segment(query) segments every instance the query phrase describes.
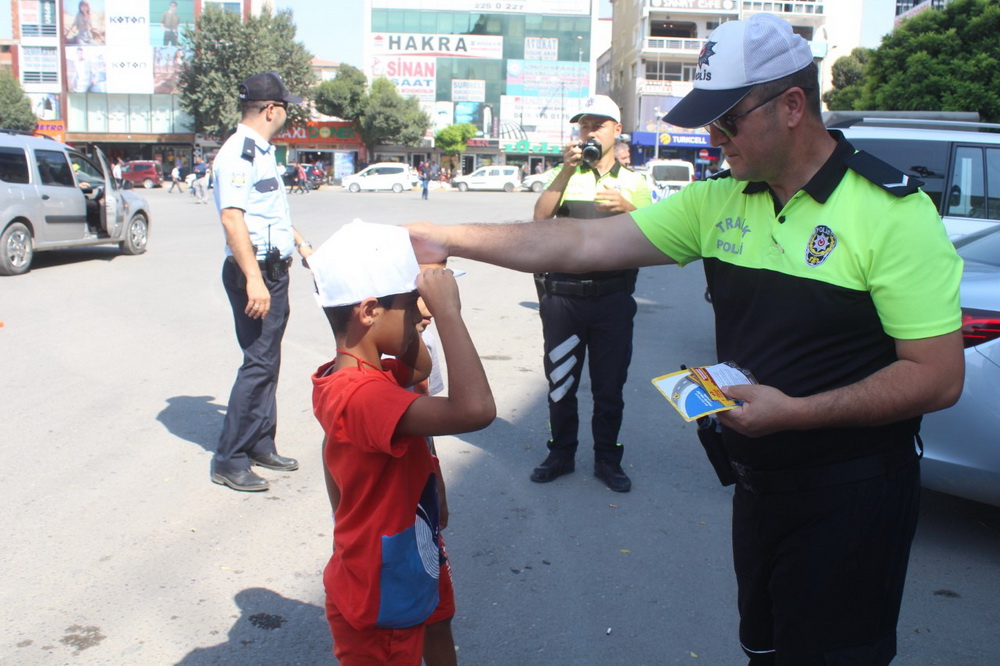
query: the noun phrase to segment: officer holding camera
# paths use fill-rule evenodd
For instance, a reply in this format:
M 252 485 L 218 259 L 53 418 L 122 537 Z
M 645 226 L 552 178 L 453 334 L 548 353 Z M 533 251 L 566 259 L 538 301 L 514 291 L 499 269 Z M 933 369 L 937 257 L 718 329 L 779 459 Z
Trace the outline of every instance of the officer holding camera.
M 595 461 L 593 473 L 615 492 L 629 492 L 632 482 L 621 466 L 623 447 L 617 440 L 624 407 L 622 392 L 631 358 L 633 325 L 636 305 L 632 295 L 638 273 L 637 269 L 579 274 L 551 273 L 535 275 L 544 340 L 544 366 L 549 385 L 548 400 L 551 432 L 546 459 L 532 473 L 531 480 L 542 484 L 574 471 L 579 421 L 576 393 L 588 353 L 593 403 L 592 429 Z M 613 148 L 622 130 L 619 108 L 608 96 L 598 95 L 586 100 L 582 109 L 570 121 L 579 124 L 579 141 L 565 148 L 563 166 L 555 168 L 553 177 L 535 204 L 534 220 L 544 220 L 556 217 L 601 218 L 635 210 L 653 203 L 646 179 L 617 163 Z
M 294 249 L 305 259 L 312 253 L 311 246 L 291 224 L 288 203 L 270 139 L 281 130 L 287 119 L 288 105 L 301 103 L 302 98 L 291 95 L 276 72 L 267 72 L 248 77 L 239 87 L 241 122 L 216 156 L 213 167 L 215 197 L 227 243 L 222 279 L 233 313 L 237 339 L 245 357 L 231 392 L 222 432 L 212 464 L 211 480 L 239 491 L 267 491 L 268 481 L 251 470 L 252 465 L 280 471 L 297 470 L 298 461 L 277 454 L 275 442 L 277 423 L 276 394 L 282 337 L 289 317 L 288 274 Z

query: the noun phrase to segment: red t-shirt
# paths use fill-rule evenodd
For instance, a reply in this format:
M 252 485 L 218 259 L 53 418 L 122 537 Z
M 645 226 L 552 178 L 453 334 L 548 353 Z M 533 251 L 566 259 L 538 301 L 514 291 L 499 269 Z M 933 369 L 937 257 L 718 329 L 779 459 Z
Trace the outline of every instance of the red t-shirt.
M 334 551 L 323 576 L 328 598 L 355 629 L 409 627 L 423 623 L 438 604 L 438 579 L 443 556 L 439 544 L 439 510 L 434 463 L 424 436 L 395 436 L 396 425 L 411 403 L 421 396 L 402 388 L 396 376 L 403 371 L 394 359 L 382 359 L 383 372 L 368 366 L 332 371 L 332 362 L 320 367 L 313 377 L 313 411 L 326 433 L 325 463 L 342 494 L 335 514 Z

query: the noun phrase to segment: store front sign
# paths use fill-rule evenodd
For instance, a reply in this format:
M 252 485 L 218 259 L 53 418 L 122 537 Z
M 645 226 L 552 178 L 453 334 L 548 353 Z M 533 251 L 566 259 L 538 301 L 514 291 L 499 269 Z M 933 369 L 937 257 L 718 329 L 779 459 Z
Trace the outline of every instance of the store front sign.
M 502 150 L 507 153 L 553 154 L 551 155 L 562 154 L 564 146 L 556 143 L 541 142 L 533 143 L 526 140 L 522 140 L 517 142 L 508 142 L 503 144 Z
M 312 121 L 304 126 L 297 126 L 283 131 L 274 137 L 274 143 L 293 144 L 307 143 L 312 144 L 350 144 L 361 145 L 362 141 L 351 122 L 323 121 Z

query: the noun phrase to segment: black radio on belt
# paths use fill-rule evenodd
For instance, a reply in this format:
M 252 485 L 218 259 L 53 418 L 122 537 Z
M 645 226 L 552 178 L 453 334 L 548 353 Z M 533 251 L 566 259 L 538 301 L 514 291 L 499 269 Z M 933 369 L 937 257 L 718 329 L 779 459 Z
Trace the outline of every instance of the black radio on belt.
M 277 247 L 271 246 L 266 255 L 264 263 L 267 277 L 272 281 L 280 279 L 286 272 L 286 264 L 282 259 L 279 251 Z

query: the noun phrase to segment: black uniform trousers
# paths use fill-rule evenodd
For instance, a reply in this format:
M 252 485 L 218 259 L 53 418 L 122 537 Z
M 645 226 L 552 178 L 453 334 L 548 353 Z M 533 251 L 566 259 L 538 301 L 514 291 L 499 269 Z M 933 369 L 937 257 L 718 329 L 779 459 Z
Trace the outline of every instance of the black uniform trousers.
M 248 300 L 242 272 L 235 262 L 227 259 L 223 265 L 222 280 L 233 311 L 237 339 L 244 354 L 244 359 L 232 388 L 222 432 L 213 461 L 213 470 L 230 473 L 248 469 L 251 463 L 250 458 L 276 453 L 275 438 L 277 422 L 276 392 L 280 363 L 280 348 L 290 311 L 288 295 L 289 275 L 285 271 L 277 280 L 271 280 L 264 270 L 264 281 L 270 293 L 270 308 L 267 316 L 261 319 L 252 319 L 244 313 Z
M 578 445 L 579 418 L 577 392 L 582 374 L 585 356 L 589 354 L 589 371 L 594 405 L 591 425 L 596 459 L 620 464 L 624 448 L 617 442 L 624 409 L 623 391 L 632 354 L 633 321 L 637 307 L 630 288 L 595 297 L 560 295 L 544 292 L 540 294 L 539 307 L 544 339 L 544 368 L 549 387 L 548 400 L 551 435 L 548 445 L 549 451 L 565 459 L 573 459 Z
M 885 666 L 896 654 L 896 630 L 911 544 L 917 523 L 920 486 L 919 463 L 914 453 L 905 463 L 879 476 L 843 484 L 793 492 L 757 493 L 737 485 L 733 502 L 733 547 L 740 616 L 740 641 L 751 666 Z

